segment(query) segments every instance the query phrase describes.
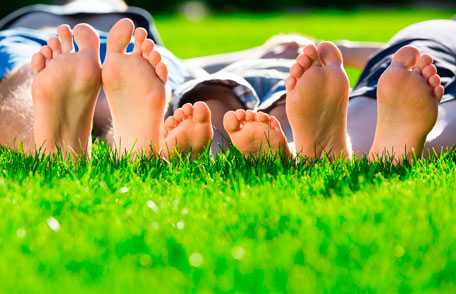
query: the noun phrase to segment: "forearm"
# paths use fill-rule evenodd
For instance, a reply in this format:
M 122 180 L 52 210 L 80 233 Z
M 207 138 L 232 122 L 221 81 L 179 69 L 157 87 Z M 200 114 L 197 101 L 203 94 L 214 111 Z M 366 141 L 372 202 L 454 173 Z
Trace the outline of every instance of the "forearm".
M 352 67 L 360 69 L 364 68 L 370 58 L 386 46 L 386 44 L 379 43 L 357 42 L 345 41 L 341 41 L 337 43 L 337 44 L 342 53 L 344 60 L 344 65 L 348 67 Z

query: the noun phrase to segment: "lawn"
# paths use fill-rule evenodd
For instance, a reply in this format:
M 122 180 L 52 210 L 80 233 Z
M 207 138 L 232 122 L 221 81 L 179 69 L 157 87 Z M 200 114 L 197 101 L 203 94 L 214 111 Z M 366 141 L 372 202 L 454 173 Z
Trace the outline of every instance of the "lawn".
M 351 162 L 289 162 L 267 157 L 255 161 L 243 158 L 233 150 L 213 160 L 207 154 L 197 161 L 177 157 L 170 163 L 152 159 L 130 160 L 114 160 L 103 143 L 95 143 L 92 162 L 72 162 L 29 157 L 0 148 L 0 292 L 101 292 L 106 293 L 145 292 L 156 293 L 179 292 L 412 292 L 456 292 L 456 152 L 450 152 L 431 159 L 395 167 L 388 163 L 368 164 L 363 158 Z M 386 41 L 402 26 L 425 19 L 450 17 L 452 12 L 423 10 L 399 11 L 323 12 L 319 11 L 295 14 L 213 16 L 199 23 L 192 23 L 175 16 L 157 16 L 157 24 L 166 43 L 178 56 L 188 57 L 247 48 L 260 44 L 272 34 L 280 32 L 301 32 L 319 39 L 346 39 Z

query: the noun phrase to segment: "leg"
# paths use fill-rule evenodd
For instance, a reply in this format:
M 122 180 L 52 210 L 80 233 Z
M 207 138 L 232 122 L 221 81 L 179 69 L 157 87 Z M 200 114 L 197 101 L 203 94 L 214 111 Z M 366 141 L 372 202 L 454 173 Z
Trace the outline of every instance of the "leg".
M 59 38 L 53 37 L 48 42 L 49 46 L 44 46 L 41 51 L 33 56 L 32 67 L 36 75 L 33 82 L 32 88 L 34 120 L 34 140 L 37 148 L 43 148 L 44 152 L 52 154 L 60 147 L 64 155 L 86 154 L 90 156 L 90 149 L 92 124 L 96 99 L 100 91 L 101 83 L 101 68 L 99 62 L 99 39 L 94 29 L 87 25 L 82 24 L 75 27 L 74 36 L 79 48 L 77 53 L 73 52 L 73 36 L 70 27 L 63 25 L 58 28 Z
M 378 107 L 377 124 L 373 144 L 369 156 L 371 160 L 385 155 L 391 156 L 395 162 L 405 159 L 410 159 L 414 156 L 421 156 L 427 136 L 436 123 L 438 112 L 438 105 L 444 91 L 440 83 L 440 78 L 437 74 L 437 69 L 432 63 L 432 57 L 426 54 L 421 54 L 419 50 L 412 46 L 405 46 L 394 55 L 390 66 L 383 74 L 378 81 L 377 102 Z
M 295 140 L 296 149 L 298 154 L 309 158 L 319 158 L 323 153 L 334 158 L 342 157 L 349 158 L 351 153 L 347 136 L 347 112 L 349 85 L 347 76 L 342 65 L 342 55 L 334 44 L 326 42 L 318 45 L 310 45 L 304 48 L 304 53 L 299 56 L 295 64 L 290 71 L 290 76 L 287 82 L 287 96 L 286 105 L 287 113 Z
M 148 38 L 145 30 L 140 28 L 135 30 L 133 22 L 128 19 L 122 19 L 115 24 L 108 36 L 106 60 L 102 72 L 103 85 L 110 107 L 113 126 L 115 148 L 119 154 L 131 151 L 135 153 L 158 154 L 162 144 L 162 130 L 166 97 L 165 85 L 168 73 L 159 53 L 155 51 L 153 42 Z M 133 32 L 135 39 L 135 48 L 132 54 L 126 54 L 125 50 L 129 43 Z

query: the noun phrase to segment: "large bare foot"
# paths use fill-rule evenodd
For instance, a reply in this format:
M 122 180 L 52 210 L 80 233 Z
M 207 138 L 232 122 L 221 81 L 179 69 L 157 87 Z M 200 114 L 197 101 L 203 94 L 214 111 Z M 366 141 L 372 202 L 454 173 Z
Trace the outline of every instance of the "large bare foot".
M 333 43 L 323 42 L 317 47 L 313 44 L 305 47 L 303 53 L 299 56 L 290 71 L 290 76 L 287 82 L 286 110 L 293 134 L 295 142 L 297 154 L 310 158 L 319 158 L 323 153 L 335 159 L 341 157 L 349 158 L 351 154 L 347 134 L 347 113 L 349 89 L 348 79 L 342 65 L 342 55 Z
M 161 132 L 163 125 L 166 94 L 165 85 L 167 78 L 167 68 L 161 60 L 160 54 L 154 50 L 153 40 L 147 39 L 147 32 L 141 28 L 135 29 L 133 22 L 128 19 L 122 19 L 115 24 L 109 34 L 107 44 L 107 55 L 102 72 L 103 85 L 111 111 L 113 123 L 115 149 L 121 154 L 128 152 L 151 154 L 158 154 L 161 146 Z M 131 54 L 126 54 L 125 51 L 131 39 L 134 32 L 135 48 Z
M 405 46 L 394 55 L 390 66 L 379 79 L 377 94 L 377 124 L 374 142 L 369 155 L 370 160 L 383 156 L 391 156 L 396 162 L 405 159 L 410 159 L 415 155 L 421 157 L 426 137 L 436 123 L 438 112 L 438 104 L 444 93 L 436 68 L 432 63 L 432 57 L 426 54 L 420 54 L 419 50 L 412 46 Z
M 197 102 L 193 105 L 187 102 L 183 107 L 176 110 L 173 116 L 168 118 L 165 122 L 164 126 L 165 134 L 165 141 L 162 150 L 162 155 L 166 158 L 177 152 L 186 153 L 191 152 L 193 159 L 200 155 L 203 150 L 209 145 L 213 137 L 213 130 L 211 120 L 211 114 L 209 108 L 205 102 Z
M 285 135 L 278 120 L 274 116 L 260 112 L 246 111 L 241 109 L 234 111 L 230 111 L 225 114 L 223 123 L 225 129 L 230 137 L 233 144 L 242 154 L 255 157 L 267 154 L 270 152 L 275 153 L 282 153 L 291 158 L 291 153 L 289 149 Z
M 42 148 L 45 153 L 52 154 L 60 147 L 64 155 L 86 154 L 90 156 L 92 122 L 96 100 L 101 86 L 101 67 L 99 63 L 99 37 L 93 28 L 86 24 L 79 24 L 74 29 L 74 38 L 79 48 L 78 52 L 73 51 L 73 35 L 68 25 L 63 25 L 58 28 L 58 37 L 50 38 L 47 46 L 42 47 L 39 53 L 34 55 L 32 61 L 32 67 L 36 75 L 33 82 L 32 89 L 34 108 L 34 140 L 37 148 Z

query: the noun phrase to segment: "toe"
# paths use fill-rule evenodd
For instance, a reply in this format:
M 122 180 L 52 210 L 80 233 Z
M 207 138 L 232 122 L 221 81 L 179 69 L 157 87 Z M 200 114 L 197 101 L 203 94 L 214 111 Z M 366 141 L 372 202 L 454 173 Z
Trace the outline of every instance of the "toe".
M 171 117 L 167 118 L 164 124 L 164 126 L 165 130 L 169 132 L 170 131 L 175 128 L 178 124 L 176 120 L 175 121 L 174 117 Z
M 265 114 L 267 113 L 262 112 L 258 112 L 256 115 L 256 120 L 263 123 L 267 123 L 269 120 L 269 115 Z
M 137 28 L 134 33 L 134 49 L 133 53 L 136 54 L 141 54 L 142 52 L 143 45 L 147 37 L 147 31 L 143 28 Z
M 295 87 L 297 83 L 297 79 L 295 77 L 292 76 L 288 77 L 288 78 L 286 82 L 286 87 L 287 91 L 292 91 Z
M 60 25 L 57 30 L 60 41 L 61 42 L 62 52 L 65 53 L 71 52 L 73 49 L 73 38 L 71 29 L 69 25 L 63 24 L 65 25 Z
M 419 59 L 417 65 L 417 67 L 421 70 L 422 70 L 427 66 L 433 63 L 433 57 L 428 54 L 423 54 Z
M 189 117 L 192 116 L 193 112 L 193 107 L 191 103 L 187 103 L 182 106 L 182 109 L 184 112 L 185 117 Z
M 50 48 L 51 48 L 52 52 L 53 59 L 54 58 L 61 54 L 62 50 L 60 41 L 57 37 L 53 37 L 49 39 L 47 43 Z
M 305 70 L 304 69 L 299 63 L 296 63 L 291 67 L 290 72 L 290 76 L 296 79 L 298 79 L 303 75 Z
M 305 70 L 306 70 L 312 65 L 312 61 L 308 56 L 304 54 L 300 54 L 296 60 L 299 65 Z
M 342 55 L 340 51 L 334 43 L 330 42 L 323 42 L 318 45 L 318 53 L 322 64 L 325 65 L 341 65 L 343 61 Z
M 166 65 L 162 62 L 158 63 L 155 69 L 157 75 L 160 79 L 162 82 L 166 83 L 166 82 L 168 79 L 168 70 Z
M 253 110 L 248 110 L 246 111 L 245 120 L 248 121 L 254 121 L 256 120 L 256 116 L 255 112 L 251 111 Z
M 425 78 L 428 79 L 432 76 L 436 74 L 437 74 L 437 69 L 435 65 L 433 64 L 431 64 L 426 66 L 422 69 L 422 73 Z
M 125 18 L 120 20 L 115 24 L 111 30 L 108 35 L 107 46 L 107 53 L 124 53 L 131 40 L 132 35 L 135 27 L 133 22 L 129 18 Z
M 180 108 L 176 110 L 173 116 L 176 121 L 179 122 L 183 121 L 185 118 L 185 114 L 182 108 Z
M 160 63 L 162 59 L 160 54 L 155 50 L 154 50 L 152 51 L 151 51 L 148 57 L 149 62 L 155 67 Z
M 223 120 L 223 124 L 225 129 L 228 133 L 232 133 L 240 130 L 241 124 L 237 117 L 236 113 L 233 111 L 228 111 L 224 116 Z
M 416 65 L 419 57 L 420 56 L 420 52 L 416 47 L 408 45 L 403 47 L 396 52 L 393 56 L 392 60 L 392 64 L 395 65 L 402 66 L 406 68 L 410 68 Z
M 439 99 L 441 99 L 443 97 L 444 93 L 444 87 L 441 85 L 437 86 L 434 90 L 434 95 Z
M 41 53 L 37 53 L 33 55 L 31 64 L 33 72 L 36 74 L 43 70 L 45 66 L 46 60 L 46 59 Z
M 92 53 L 98 57 L 98 55 L 100 44 L 99 36 L 93 27 L 87 24 L 78 24 L 74 29 L 74 37 L 80 51 L 86 51 Z
M 306 57 L 307 56 L 312 63 L 317 62 L 319 58 L 317 48 L 315 45 L 316 44 L 312 44 L 308 45 L 304 48 L 303 53 Z
M 280 122 L 274 115 L 270 115 L 269 117 L 270 125 L 271 129 L 277 129 L 281 130 L 281 126 Z
M 52 59 L 52 51 L 50 47 L 48 46 L 43 46 L 40 50 L 40 52 L 46 60 L 47 61 L 51 59 Z
M 238 120 L 242 122 L 245 121 L 246 117 L 246 111 L 242 109 L 239 109 L 235 111 L 235 114 Z
M 141 50 L 144 58 L 148 59 L 149 56 L 154 48 L 154 43 L 151 39 L 147 39 L 143 42 Z
M 210 110 L 208 106 L 205 102 L 199 101 L 193 105 L 193 121 L 196 122 L 202 123 L 211 121 L 211 114 Z
M 432 87 L 434 88 L 439 86 L 440 84 L 441 86 L 441 81 L 440 76 L 436 75 L 432 75 L 428 80 L 428 84 Z

